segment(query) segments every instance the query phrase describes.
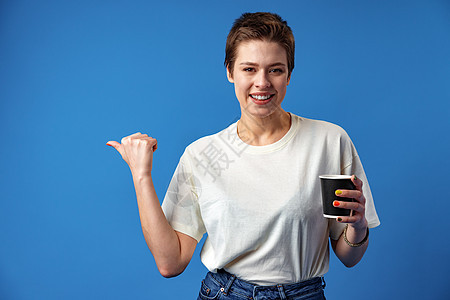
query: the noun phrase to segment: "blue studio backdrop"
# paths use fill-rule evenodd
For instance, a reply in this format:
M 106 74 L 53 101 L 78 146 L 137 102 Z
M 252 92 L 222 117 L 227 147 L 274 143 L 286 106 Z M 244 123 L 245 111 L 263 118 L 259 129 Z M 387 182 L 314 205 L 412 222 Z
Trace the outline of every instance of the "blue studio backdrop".
M 296 64 L 283 106 L 286 110 L 305 117 L 330 121 L 344 127 L 355 143 L 370 181 L 381 226 L 371 231 L 370 246 L 363 260 L 355 268 L 347 269 L 332 255 L 326 290 L 328 299 L 360 298 L 365 299 L 445 299 L 450 297 L 447 194 L 450 146 L 448 135 L 450 124 L 450 0 L 315 1 L 53 1 L 1 0 L 0 8 L 0 299 L 195 299 L 206 270 L 199 258 L 202 241 L 185 273 L 167 280 L 159 274 L 142 235 L 131 175 L 127 166 L 116 152 L 104 144 L 141 130 L 159 139 L 153 167 L 154 182 L 161 201 L 184 148 L 198 138 L 221 130 L 239 117 L 239 106 L 223 67 L 225 40 L 233 21 L 244 12 L 275 11 L 288 21 L 296 37 Z

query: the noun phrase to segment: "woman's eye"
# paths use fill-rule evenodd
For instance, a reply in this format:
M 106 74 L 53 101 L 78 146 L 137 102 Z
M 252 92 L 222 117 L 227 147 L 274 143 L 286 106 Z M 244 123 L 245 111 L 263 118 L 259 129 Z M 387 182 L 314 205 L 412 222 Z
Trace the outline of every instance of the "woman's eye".
M 277 69 L 273 69 L 269 71 L 272 73 L 283 73 L 283 70 L 278 68 Z

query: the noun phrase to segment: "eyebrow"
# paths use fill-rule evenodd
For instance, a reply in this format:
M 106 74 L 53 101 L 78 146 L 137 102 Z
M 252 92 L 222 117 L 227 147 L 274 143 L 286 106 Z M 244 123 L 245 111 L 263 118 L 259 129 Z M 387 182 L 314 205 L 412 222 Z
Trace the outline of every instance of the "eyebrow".
M 257 63 L 249 62 L 243 62 L 238 65 L 241 65 L 257 66 L 259 65 Z M 282 66 L 286 67 L 286 64 L 279 62 L 275 62 L 277 63 L 274 63 L 268 66 L 271 67 L 278 66 Z

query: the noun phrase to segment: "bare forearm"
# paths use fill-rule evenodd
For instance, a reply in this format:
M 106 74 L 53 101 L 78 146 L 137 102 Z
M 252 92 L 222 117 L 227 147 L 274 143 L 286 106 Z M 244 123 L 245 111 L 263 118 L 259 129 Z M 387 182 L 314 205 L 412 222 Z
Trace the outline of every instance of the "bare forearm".
M 362 258 L 368 246 L 369 240 L 362 245 L 357 247 L 350 247 L 344 239 L 344 235 L 343 233 L 337 241 L 332 241 L 332 246 L 334 251 L 336 255 L 344 265 L 348 267 L 352 267 L 356 265 Z M 367 232 L 367 228 L 359 229 L 357 230 L 350 226 L 349 226 L 346 233 L 347 239 L 351 244 L 356 244 L 364 240 Z
M 132 174 L 136 192 L 139 211 L 143 233 L 148 246 L 154 257 L 159 270 L 162 275 L 166 277 L 171 277 L 180 274 L 185 268 L 189 262 L 194 252 L 197 242 L 194 238 L 179 232 L 174 231 L 165 217 L 156 194 L 151 175 L 153 156 L 154 151 L 157 149 L 157 140 L 147 135 L 138 132 L 121 139 L 121 143 L 114 141 L 108 141 L 107 144 L 117 150 L 130 168 Z
M 351 216 L 342 216 L 337 218 L 337 222 L 347 223 L 347 228 L 337 241 L 332 240 L 331 242 L 334 252 L 344 265 L 348 267 L 352 267 L 358 263 L 362 258 L 368 246 L 368 223 L 365 217 L 365 206 L 366 200 L 362 190 L 363 182 L 353 174 L 351 179 L 356 188 L 355 190 L 336 190 L 335 194 L 339 197 L 344 197 L 351 198 L 355 201 L 350 202 L 344 201 L 334 201 L 333 206 L 352 210 L 353 212 Z M 344 238 L 346 235 L 347 241 Z
M 182 272 L 186 266 L 182 263 L 181 248 L 177 233 L 173 229 L 168 222 L 161 208 L 153 183 L 151 176 L 138 176 L 133 173 L 133 178 L 136 191 L 137 200 L 143 233 L 148 246 L 154 257 L 159 270 L 163 276 L 170 277 Z

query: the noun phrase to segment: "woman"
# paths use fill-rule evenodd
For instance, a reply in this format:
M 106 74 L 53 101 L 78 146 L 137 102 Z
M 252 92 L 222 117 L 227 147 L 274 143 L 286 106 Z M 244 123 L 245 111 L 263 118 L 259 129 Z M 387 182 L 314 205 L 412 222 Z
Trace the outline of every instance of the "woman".
M 356 151 L 350 139 L 343 129 L 330 123 L 306 119 L 285 111 L 281 107 L 294 66 L 294 38 L 288 24 L 277 15 L 269 13 L 246 13 L 236 20 L 227 38 L 225 63 L 228 79 L 234 86 L 241 110 L 240 120 L 218 133 L 199 139 L 187 147 L 180 160 L 161 207 L 154 189 L 151 173 L 153 154 L 157 147 L 157 141 L 145 134 L 137 133 L 122 139 L 121 143 L 113 141 L 106 143 L 118 150 L 131 169 L 135 186 L 143 232 L 161 274 L 166 277 L 178 276 L 186 267 L 204 233 L 208 234 L 201 253 L 201 260 L 210 271 L 202 283 L 198 299 L 300 299 L 324 299 L 322 278 L 328 269 L 329 253 L 328 238 L 337 257 L 348 267 L 355 266 L 363 256 L 368 244 L 368 228 L 378 226 L 379 222 L 364 172 Z M 354 210 L 352 216 L 326 219 L 322 214 L 319 178 L 321 174 L 350 174 L 357 190 L 336 190 L 336 196 L 354 198 L 354 202 L 334 202 L 335 206 Z

